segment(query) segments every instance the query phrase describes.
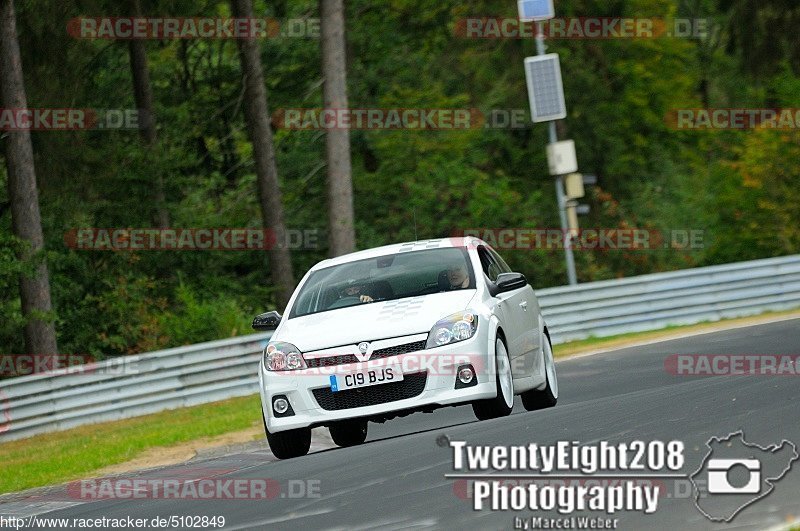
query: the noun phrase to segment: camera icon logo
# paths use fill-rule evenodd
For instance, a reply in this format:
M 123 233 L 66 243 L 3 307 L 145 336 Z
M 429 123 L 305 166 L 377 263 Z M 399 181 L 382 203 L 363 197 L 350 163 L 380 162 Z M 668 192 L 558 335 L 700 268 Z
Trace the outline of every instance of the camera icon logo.
M 755 459 L 709 459 L 707 466 L 708 473 L 707 486 L 708 494 L 758 494 L 761 489 L 761 464 L 759 460 Z M 730 478 L 731 472 L 736 470 L 737 467 L 744 467 L 749 473 L 749 478 L 746 484 L 739 486 L 734 486 Z

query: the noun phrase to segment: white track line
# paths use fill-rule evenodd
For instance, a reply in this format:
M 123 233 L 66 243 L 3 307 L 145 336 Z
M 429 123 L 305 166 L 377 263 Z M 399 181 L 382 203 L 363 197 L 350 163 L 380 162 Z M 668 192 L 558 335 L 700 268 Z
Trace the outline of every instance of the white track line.
M 604 348 L 583 353 L 579 353 L 556 357 L 556 363 L 620 350 L 644 346 L 676 340 L 715 333 L 718 332 L 758 326 L 800 319 L 798 315 L 791 316 L 783 316 L 755 323 L 732 323 L 728 325 L 721 324 L 713 328 L 682 333 L 677 332 L 676 335 L 671 335 L 666 337 L 647 340 L 635 341 L 624 345 Z

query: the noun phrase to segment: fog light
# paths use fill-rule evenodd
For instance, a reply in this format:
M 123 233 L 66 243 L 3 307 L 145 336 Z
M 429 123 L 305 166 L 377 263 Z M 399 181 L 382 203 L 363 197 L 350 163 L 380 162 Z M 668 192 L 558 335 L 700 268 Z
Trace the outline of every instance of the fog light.
M 275 412 L 280 415 L 285 413 L 289 409 L 289 405 L 288 401 L 284 398 L 276 398 L 273 402 L 273 408 Z
M 459 366 L 456 371 L 455 389 L 462 389 L 478 385 L 478 378 L 474 368 L 471 364 Z

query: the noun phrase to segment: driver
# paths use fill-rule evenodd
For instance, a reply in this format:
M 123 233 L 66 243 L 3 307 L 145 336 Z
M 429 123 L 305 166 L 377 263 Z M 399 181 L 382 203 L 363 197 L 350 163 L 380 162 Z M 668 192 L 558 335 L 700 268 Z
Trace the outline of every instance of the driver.
M 447 279 L 450 285 L 450 290 L 468 287 L 470 282 L 466 267 L 462 264 L 453 264 L 448 267 L 447 271 Z
M 361 302 L 364 303 L 373 302 L 374 300 L 371 296 L 365 293 L 364 287 L 362 284 L 354 283 L 343 289 L 340 295 L 340 298 L 351 297 L 358 297 Z

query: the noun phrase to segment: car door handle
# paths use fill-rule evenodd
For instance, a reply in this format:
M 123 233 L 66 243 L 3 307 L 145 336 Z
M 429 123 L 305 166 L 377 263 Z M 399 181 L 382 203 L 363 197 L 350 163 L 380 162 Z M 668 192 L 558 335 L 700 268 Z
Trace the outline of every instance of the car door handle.
M 528 302 L 526 301 L 519 303 L 519 306 L 525 311 L 527 311 Z

